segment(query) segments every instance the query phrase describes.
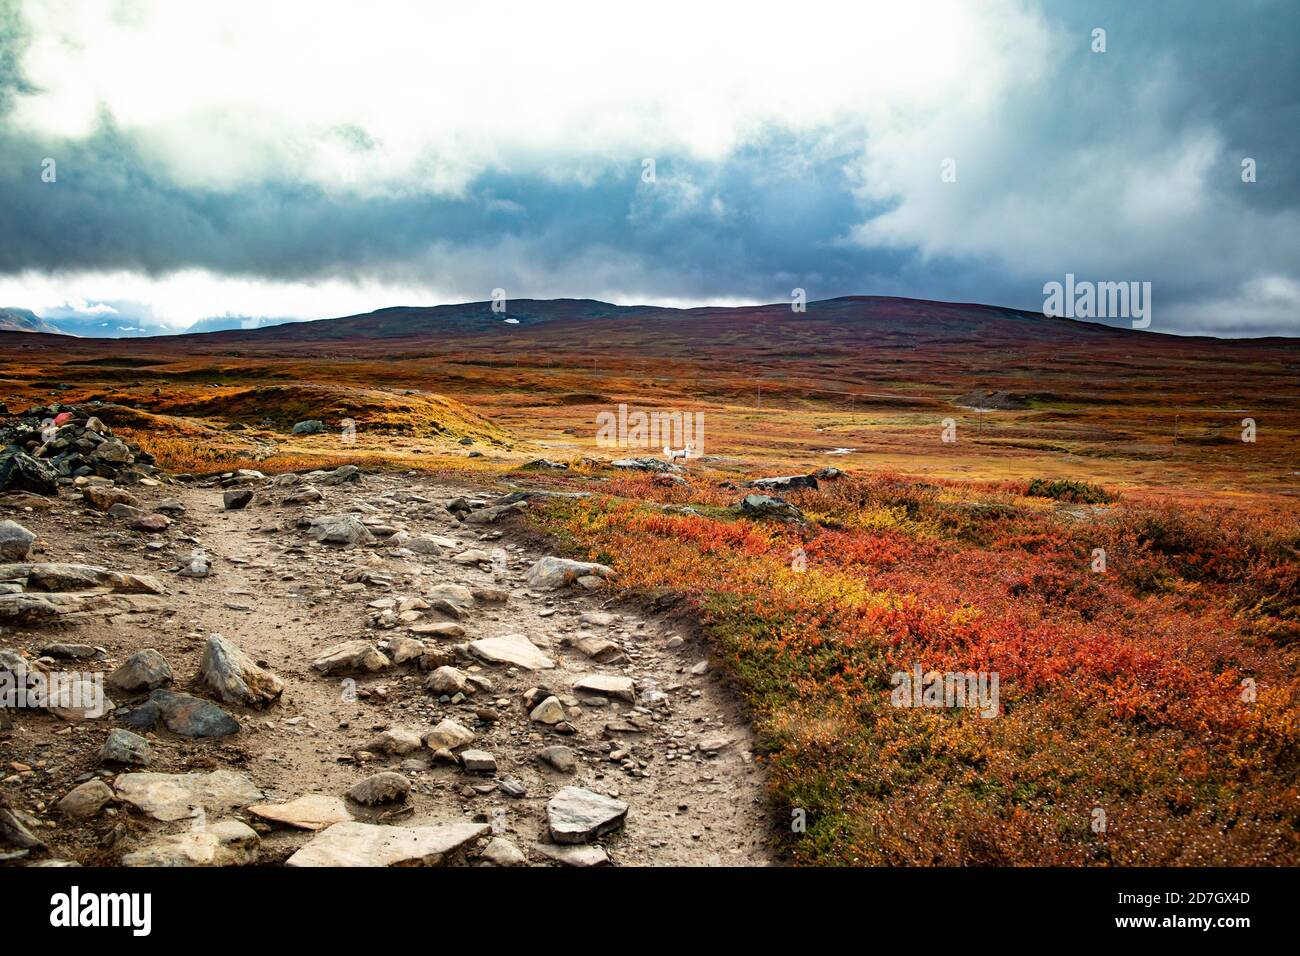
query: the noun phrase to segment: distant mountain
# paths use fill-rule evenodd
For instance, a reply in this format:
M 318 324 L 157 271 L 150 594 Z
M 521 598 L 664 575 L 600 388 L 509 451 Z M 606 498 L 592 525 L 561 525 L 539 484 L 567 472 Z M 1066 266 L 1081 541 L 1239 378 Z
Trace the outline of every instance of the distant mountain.
M 875 296 L 848 296 L 806 303 L 806 310 L 796 312 L 788 302 L 752 306 L 679 308 L 647 305 L 617 305 L 589 299 L 511 300 L 498 312 L 489 301 L 424 307 L 390 307 L 363 314 L 317 320 L 217 317 L 201 320 L 182 333 L 163 326 L 140 327 L 131 321 L 104 317 L 46 320 L 57 330 L 95 338 L 154 336 L 186 349 L 275 348 L 322 342 L 347 352 L 405 354 L 448 347 L 452 342 L 498 339 L 503 346 L 528 342 L 538 347 L 590 347 L 602 341 L 608 348 L 690 355 L 718 350 L 766 349 L 804 352 L 830 346 L 851 351 L 868 345 L 908 350 L 955 346 L 1012 357 L 1027 344 L 1068 346 L 1095 343 L 1178 350 L 1208 341 L 1295 343 L 1285 338 L 1227 340 L 1144 331 L 990 305 Z
M 155 321 L 112 314 L 58 314 L 42 319 L 29 310 L 16 308 L 0 308 L 0 331 L 19 331 L 61 334 L 90 338 L 134 338 L 238 330 L 251 330 L 298 321 L 292 318 L 278 318 L 235 316 L 221 316 L 202 319 L 183 329 L 160 324 Z
M 63 330 L 44 321 L 29 310 L 16 308 L 0 308 L 0 331 L 36 332 L 51 334 L 61 334 Z
M 165 334 L 165 328 L 150 323 L 146 323 L 136 318 L 105 314 L 94 315 L 54 316 L 44 320 L 55 331 L 82 337 L 105 338 L 126 338 Z
M 223 331 L 257 329 L 299 321 L 292 318 L 278 318 L 235 316 L 219 316 L 198 320 L 184 330 L 184 334 L 194 334 Z M 177 334 L 172 332 L 157 332 L 153 334 Z
M 758 306 L 679 308 L 643 305 L 623 306 L 588 299 L 512 300 L 498 313 L 488 301 L 430 307 L 391 307 L 360 315 L 285 324 L 272 328 L 220 332 L 211 337 L 210 344 L 327 342 L 362 348 L 368 344 L 416 346 L 458 336 L 536 334 L 548 338 L 558 335 L 579 343 L 593 334 L 643 333 L 666 336 L 704 348 L 739 337 L 790 341 L 815 328 L 822 338 L 856 340 L 863 336 L 908 346 L 934 342 L 968 341 L 973 345 L 1013 345 L 1027 336 L 1070 341 L 1132 337 L 1162 338 L 1115 327 L 995 306 L 870 296 L 852 296 L 807 303 L 806 311 L 796 313 L 788 302 Z
M 564 299 L 542 300 L 521 299 L 509 301 L 504 311 L 494 312 L 490 301 L 425 307 L 390 307 L 363 314 L 330 319 L 293 322 L 274 321 L 277 327 L 221 332 L 221 340 L 280 341 L 337 341 L 401 339 L 437 334 L 485 332 L 554 322 L 644 316 L 681 311 L 651 306 L 620 306 L 588 299 Z

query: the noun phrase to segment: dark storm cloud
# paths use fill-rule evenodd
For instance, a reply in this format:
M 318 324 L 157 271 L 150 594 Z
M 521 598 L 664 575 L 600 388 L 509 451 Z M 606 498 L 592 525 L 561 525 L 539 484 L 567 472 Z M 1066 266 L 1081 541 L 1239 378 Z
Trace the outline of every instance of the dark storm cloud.
M 1045 3 L 1042 16 L 1066 43 L 1063 62 L 1049 65 L 1046 82 L 1019 87 L 988 127 L 962 128 L 953 148 L 961 167 L 961 192 L 936 201 L 903 185 L 863 191 L 859 169 L 880 148 L 868 131 L 766 129 L 718 162 L 657 155 L 655 183 L 642 182 L 640 160 L 600 165 L 582 178 L 489 165 L 455 197 L 411 190 L 385 195 L 325 190 L 283 171 L 233 189 L 183 185 L 106 111 L 91 135 L 73 141 L 38 140 L 8 120 L 12 99 L 27 86 L 20 65 L 27 35 L 14 0 L 0 2 L 0 274 L 125 270 L 156 276 L 187 268 L 276 281 L 352 277 L 462 289 L 476 299 L 498 284 L 518 295 L 607 295 L 614 291 L 646 300 L 722 298 L 780 300 L 798 285 L 813 299 L 860 292 L 977 301 L 1034 309 L 1042 307 L 1042 283 L 1073 271 L 1099 279 L 1151 279 L 1159 290 L 1164 331 L 1298 334 L 1300 237 L 1300 5 L 1289 3 Z M 345 123 L 332 134 L 350 148 L 364 152 L 377 146 L 367 130 Z M 1176 168 L 1183 142 L 1209 165 L 1196 176 Z M 1238 159 L 1254 157 L 1260 181 L 1242 184 Z M 1089 51 L 1089 33 L 1105 27 L 1108 49 L 1102 57 Z M 42 158 L 57 159 L 58 183 L 41 182 Z M 1169 164 L 1170 195 L 1162 195 L 1158 160 Z M 937 157 L 925 153 L 914 160 L 938 176 Z

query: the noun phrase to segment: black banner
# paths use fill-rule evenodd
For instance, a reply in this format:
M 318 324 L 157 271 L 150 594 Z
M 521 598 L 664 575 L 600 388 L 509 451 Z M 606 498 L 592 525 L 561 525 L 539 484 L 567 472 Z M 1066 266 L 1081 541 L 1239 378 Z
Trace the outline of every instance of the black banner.
M 1034 940 L 1037 932 L 1054 929 L 1072 939 L 1185 937 L 1194 934 L 1225 943 L 1259 928 L 1281 929 L 1294 894 L 1295 870 L 1219 869 L 972 870 L 650 869 L 513 869 L 479 868 L 290 870 L 281 868 L 197 869 L 92 869 L 23 867 L 0 869 L 0 895 L 25 944 L 75 934 L 100 937 L 129 948 L 202 939 L 206 931 L 269 943 L 320 940 L 334 946 L 398 931 L 412 916 L 429 931 L 429 920 L 455 935 L 456 923 L 480 924 L 496 942 L 502 929 L 534 933 L 547 924 L 630 930 L 643 920 L 687 919 L 692 939 L 715 934 L 722 939 L 785 923 L 794 932 L 803 922 L 823 930 L 840 922 L 880 938 L 919 942 L 936 933 L 949 944 L 962 939 Z

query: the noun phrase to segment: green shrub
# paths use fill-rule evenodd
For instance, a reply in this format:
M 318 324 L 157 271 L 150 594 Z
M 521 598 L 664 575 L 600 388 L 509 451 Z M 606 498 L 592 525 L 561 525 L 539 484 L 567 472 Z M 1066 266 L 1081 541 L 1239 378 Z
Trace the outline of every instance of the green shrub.
M 1113 502 L 1116 498 L 1103 488 L 1087 482 L 1062 479 L 1049 480 L 1040 478 L 1036 478 L 1030 481 L 1026 494 L 1029 496 L 1042 497 L 1078 504 L 1099 504 Z

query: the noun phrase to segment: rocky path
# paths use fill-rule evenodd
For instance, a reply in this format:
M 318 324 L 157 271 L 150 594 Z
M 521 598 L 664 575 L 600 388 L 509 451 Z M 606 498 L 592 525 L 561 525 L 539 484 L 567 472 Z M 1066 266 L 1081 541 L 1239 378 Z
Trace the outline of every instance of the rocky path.
M 119 506 L 117 518 L 66 492 L 52 509 L 11 507 L 2 513 L 40 536 L 29 562 L 86 562 L 161 582 L 167 594 L 67 623 L 9 626 L 0 647 L 65 668 L 49 644 L 101 649 L 81 670 L 148 669 L 136 652 L 155 648 L 175 675 L 161 720 L 140 706 L 150 689 L 146 674 L 130 693 L 107 688 L 119 710 L 96 720 L 63 720 L 46 710 L 9 710 L 8 728 L 0 727 L 0 794 L 48 851 L 14 861 L 56 858 L 84 863 L 157 862 L 179 853 L 200 862 L 321 863 L 439 860 L 495 863 L 661 865 L 753 865 L 774 862 L 760 771 L 750 757 L 751 735 L 734 700 L 709 671 L 703 643 L 673 621 L 619 606 L 593 577 L 554 588 L 528 573 L 544 555 L 511 535 L 509 517 L 527 504 L 508 501 L 492 510 L 497 495 L 434 482 L 419 475 L 336 474 L 130 488 L 141 512 L 171 515 L 165 529 Z M 118 776 L 127 772 L 232 776 L 185 778 L 222 791 L 221 799 L 189 796 L 173 814 L 126 788 L 162 785 L 156 778 Z M 171 705 L 187 694 L 218 706 L 241 724 L 238 733 L 216 737 L 182 737 L 169 728 L 220 717 Z M 145 767 L 104 760 L 100 751 L 112 728 L 130 725 L 152 752 Z M 357 837 L 345 819 L 394 827 L 377 859 L 373 830 Z M 234 681 L 226 695 L 198 676 L 205 668 Z M 393 840 L 420 843 L 415 851 L 392 851 Z M 85 800 L 64 800 L 79 785 Z

